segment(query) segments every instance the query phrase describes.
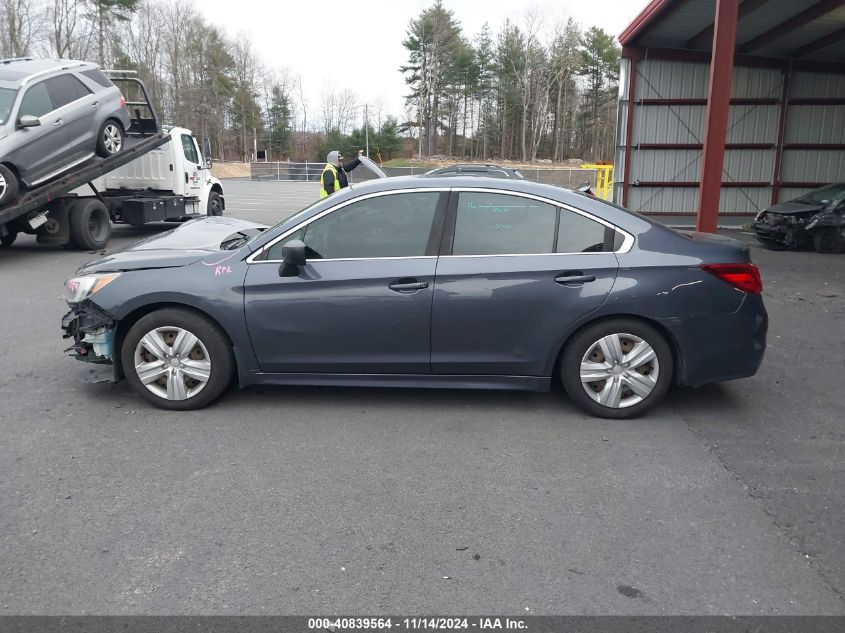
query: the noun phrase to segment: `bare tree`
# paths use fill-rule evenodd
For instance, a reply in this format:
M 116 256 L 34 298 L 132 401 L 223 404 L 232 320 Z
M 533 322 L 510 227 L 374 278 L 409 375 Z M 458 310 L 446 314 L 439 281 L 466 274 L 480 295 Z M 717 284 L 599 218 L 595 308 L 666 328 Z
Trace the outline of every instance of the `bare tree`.
M 0 54 L 4 57 L 21 57 L 29 55 L 33 52 L 33 45 L 42 25 L 42 7 L 37 5 L 33 0 L 0 0 L 0 29 L 5 33 L 5 37 L 0 41 Z

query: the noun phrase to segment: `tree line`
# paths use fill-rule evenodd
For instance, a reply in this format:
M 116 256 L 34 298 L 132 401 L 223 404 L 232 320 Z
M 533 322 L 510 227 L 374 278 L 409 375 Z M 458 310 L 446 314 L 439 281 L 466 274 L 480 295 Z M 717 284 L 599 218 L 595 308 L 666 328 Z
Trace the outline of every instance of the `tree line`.
M 572 156 L 592 160 L 612 158 L 619 52 L 612 37 L 595 27 L 584 31 L 573 19 L 557 25 L 549 32 L 540 13 L 528 12 L 520 23 L 507 21 L 494 35 L 488 25 L 473 37 L 467 37 L 452 13 L 438 0 L 410 22 L 404 41 L 409 61 L 401 67 L 409 87 L 405 109 L 398 118 L 380 102 L 364 104 L 358 95 L 349 89 L 325 86 L 316 104 L 310 102 L 295 70 L 267 65 L 246 36 L 229 37 L 200 13 L 194 0 L 0 0 L 0 54 L 3 58 L 30 56 L 91 60 L 105 68 L 135 70 L 148 87 L 163 123 L 188 127 L 210 141 L 214 159 L 251 160 L 262 149 L 271 160 L 321 160 L 331 148 L 351 155 L 369 140 L 371 155 L 385 160 L 412 152 L 422 158 L 438 154 L 475 159 L 562 160 Z

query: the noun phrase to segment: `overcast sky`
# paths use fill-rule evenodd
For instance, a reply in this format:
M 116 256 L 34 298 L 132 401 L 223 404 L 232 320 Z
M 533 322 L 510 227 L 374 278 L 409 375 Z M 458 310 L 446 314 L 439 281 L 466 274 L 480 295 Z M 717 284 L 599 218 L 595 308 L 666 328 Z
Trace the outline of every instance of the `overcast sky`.
M 242 0 L 203 0 L 196 5 L 209 21 L 225 29 L 231 37 L 245 33 L 268 65 L 287 68 L 301 76 L 310 111 L 316 113 L 322 92 L 332 85 L 335 89 L 350 88 L 358 94 L 361 102 L 382 103 L 386 113 L 401 114 L 407 89 L 399 69 L 407 60 L 407 52 L 402 45 L 409 20 L 417 16 L 432 0 L 362 0 L 342 2 Z M 523 0 L 444 0 L 444 4 L 463 26 L 465 34 L 473 37 L 487 21 L 494 35 L 507 18 L 517 21 L 532 7 L 546 14 L 550 26 L 571 16 L 585 27 L 596 25 L 617 36 L 647 4 L 649 0 L 560 0 L 556 2 Z

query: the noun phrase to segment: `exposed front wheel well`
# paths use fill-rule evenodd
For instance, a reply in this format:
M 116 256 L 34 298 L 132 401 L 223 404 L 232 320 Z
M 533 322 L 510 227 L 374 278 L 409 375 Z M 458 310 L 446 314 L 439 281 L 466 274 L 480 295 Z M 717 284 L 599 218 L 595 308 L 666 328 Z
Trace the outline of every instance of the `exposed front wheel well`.
M 225 336 L 231 349 L 234 348 L 231 338 L 226 331 L 216 319 L 207 313 L 192 306 L 175 302 L 163 302 L 150 304 L 140 307 L 131 312 L 118 322 L 114 342 L 114 358 L 112 359 L 117 377 L 124 379 L 120 355 L 120 351 L 127 333 L 138 320 L 155 311 L 168 308 L 176 308 L 196 313 L 212 322 Z M 234 375 L 237 376 L 237 357 L 233 354 L 235 369 Z
M 555 357 L 551 375 L 553 379 L 560 379 L 560 364 L 567 345 L 575 336 L 586 328 L 601 322 L 621 318 L 640 321 L 656 329 L 663 335 L 672 353 L 674 364 L 673 383 L 680 384 L 679 377 L 683 375 L 683 360 L 680 354 L 677 341 L 668 329 L 656 320 L 634 314 L 620 313 L 621 314 L 606 315 L 586 322 L 570 333 L 559 348 Z

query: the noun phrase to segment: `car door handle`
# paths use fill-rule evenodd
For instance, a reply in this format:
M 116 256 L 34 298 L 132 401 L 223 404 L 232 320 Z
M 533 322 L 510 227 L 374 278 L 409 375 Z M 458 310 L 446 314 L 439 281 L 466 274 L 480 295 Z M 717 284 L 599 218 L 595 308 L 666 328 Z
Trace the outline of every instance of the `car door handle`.
M 96 109 L 98 106 L 99 105 L 97 101 L 96 101 L 92 103 L 90 107 L 93 109 Z
M 60 118 L 55 121 L 54 120 L 53 126 L 59 126 L 63 124 L 63 120 Z
M 405 279 L 389 284 L 388 288 L 394 291 L 402 293 L 414 292 L 429 287 L 429 282 L 420 282 L 413 280 L 403 280 Z
M 579 285 L 585 283 L 596 281 L 595 275 L 584 274 L 579 271 L 573 271 L 564 273 L 563 273 L 554 278 L 556 283 L 563 285 Z

